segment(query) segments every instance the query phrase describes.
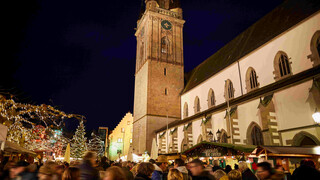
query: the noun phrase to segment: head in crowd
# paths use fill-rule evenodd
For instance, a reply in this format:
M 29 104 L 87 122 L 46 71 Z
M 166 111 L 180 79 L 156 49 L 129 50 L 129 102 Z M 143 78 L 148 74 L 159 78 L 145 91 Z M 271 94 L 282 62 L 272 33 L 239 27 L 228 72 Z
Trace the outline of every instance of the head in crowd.
M 104 180 L 126 180 L 126 177 L 123 171 L 120 167 L 116 166 L 111 166 L 113 167 L 109 167 L 106 171 L 105 176 L 103 179 Z
M 229 165 L 227 165 L 225 169 L 225 172 L 228 173 L 232 170 L 231 166 Z
M 219 161 L 218 160 L 214 160 L 213 163 L 214 166 L 219 166 Z
M 185 166 L 185 162 L 181 159 L 175 159 L 174 164 L 174 168 L 180 167 L 181 166 Z
M 65 169 L 69 167 L 69 163 L 68 162 L 64 162 L 63 164 Z
M 241 172 L 237 170 L 231 170 L 228 174 L 228 179 L 231 180 L 241 180 L 242 178 Z
M 62 180 L 80 180 L 80 170 L 78 168 L 74 167 L 70 167 L 68 168 L 64 171 L 62 176 Z
M 51 168 L 49 167 L 51 166 L 46 165 L 42 165 L 44 166 L 41 166 L 39 170 L 38 175 L 39 180 L 51 180 L 52 178 L 53 172 Z
M 305 160 L 301 160 L 300 165 L 303 166 L 301 165 L 307 166 L 313 168 L 315 168 L 315 163 L 310 159 L 303 159 Z
M 19 174 L 25 171 L 27 167 L 29 164 L 27 162 L 23 161 L 19 161 L 16 163 L 12 164 L 11 169 L 10 168 L 11 173 L 13 176 L 14 177 L 15 177 Z
M 198 159 L 195 159 L 190 162 L 188 167 L 191 172 L 193 176 L 198 176 L 202 173 L 204 168 L 203 163 L 202 161 Z
M 83 161 L 87 163 L 91 163 L 89 164 L 94 167 L 96 164 L 96 162 L 97 156 L 95 152 L 87 151 L 89 152 L 86 152 L 83 158 Z
M 226 175 L 226 174 L 223 170 L 219 169 L 217 170 L 214 172 L 213 171 L 213 176 L 214 176 L 216 180 L 218 180 L 222 177 Z
M 155 168 L 154 168 L 153 164 L 147 162 L 144 162 L 140 163 L 137 167 L 137 174 L 146 176 L 151 178 L 153 172 Z
M 156 163 L 156 165 L 162 169 L 162 171 L 166 171 L 166 170 L 168 166 L 168 161 L 167 156 L 163 155 L 159 155 L 161 156 L 158 156 Z
M 157 163 L 156 162 L 154 159 L 150 159 L 149 162 L 153 164 Z
M 239 169 L 239 165 L 238 164 L 234 164 L 234 169 L 237 170 Z
M 29 171 L 27 172 L 32 172 L 33 173 L 37 171 L 37 165 L 33 163 L 33 164 L 28 165 L 27 169 Z
M 244 172 L 247 168 L 248 169 L 247 163 L 243 161 L 239 163 L 239 168 L 240 172 Z
M 168 174 L 168 178 L 166 179 L 171 180 L 183 180 L 183 175 L 182 174 L 179 170 L 175 169 L 170 169 Z
M 104 155 L 102 158 L 101 156 L 101 162 L 103 163 L 107 161 L 107 159 Z
M 258 163 L 257 168 L 258 166 L 257 173 L 258 177 L 262 180 L 264 179 L 268 179 L 272 174 L 272 168 L 270 163 L 266 162 L 260 162 L 262 163 Z

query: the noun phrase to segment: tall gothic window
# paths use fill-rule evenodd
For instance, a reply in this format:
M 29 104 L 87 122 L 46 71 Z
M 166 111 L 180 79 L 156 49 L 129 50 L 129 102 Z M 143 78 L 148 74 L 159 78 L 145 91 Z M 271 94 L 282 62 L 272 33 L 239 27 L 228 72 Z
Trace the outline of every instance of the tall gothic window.
M 188 118 L 188 104 L 186 102 L 184 105 L 184 113 L 183 111 L 184 115 L 183 113 L 185 119 L 187 116 Z
M 169 41 L 167 37 L 166 36 L 162 38 L 161 41 L 161 53 L 166 53 L 164 54 L 169 53 Z
M 255 126 L 252 128 L 251 134 L 252 144 L 253 145 L 263 145 L 263 138 L 262 133 L 259 127 Z
M 320 37 L 318 37 L 317 42 L 317 49 L 318 57 L 320 57 Z
M 208 108 L 209 108 L 215 105 L 215 101 L 214 92 L 212 89 L 210 89 L 208 95 Z
M 225 88 L 225 97 L 226 99 L 230 99 L 234 98 L 234 90 L 232 81 L 228 79 L 227 81 L 226 79 Z
M 257 78 L 256 71 L 251 67 L 249 68 L 248 69 L 246 75 L 246 88 L 248 92 L 254 89 L 258 88 L 259 84 L 257 80 Z
M 287 54 L 281 51 L 279 52 L 278 52 L 275 58 L 274 66 L 275 70 L 274 72 L 275 76 L 275 79 L 282 79 L 280 78 L 286 77 L 292 74 L 291 67 Z
M 311 54 L 309 56 L 308 54 L 308 58 L 313 62 L 313 65 L 314 67 L 320 64 L 320 30 L 319 30 L 317 31 L 316 31 L 312 37 L 310 45 Z
M 194 102 L 194 106 L 195 114 L 199 112 L 200 112 L 200 101 L 198 97 L 196 97 Z

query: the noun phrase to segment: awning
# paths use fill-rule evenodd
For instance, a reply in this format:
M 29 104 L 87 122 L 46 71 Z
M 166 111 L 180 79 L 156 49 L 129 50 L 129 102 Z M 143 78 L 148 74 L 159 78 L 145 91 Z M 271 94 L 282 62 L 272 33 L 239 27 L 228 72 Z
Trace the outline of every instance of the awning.
M 264 154 L 268 156 L 281 156 L 292 157 L 296 156 L 297 157 L 308 156 L 317 155 L 315 156 L 320 156 L 320 146 L 308 147 L 303 147 L 285 146 L 259 146 L 253 151 L 252 155 L 255 156 L 264 155 Z
M 36 153 L 32 151 L 26 149 L 18 145 L 18 144 L 7 141 L 5 142 L 5 146 L 4 150 L 5 152 L 18 153 L 26 153 L 34 155 L 36 155 Z

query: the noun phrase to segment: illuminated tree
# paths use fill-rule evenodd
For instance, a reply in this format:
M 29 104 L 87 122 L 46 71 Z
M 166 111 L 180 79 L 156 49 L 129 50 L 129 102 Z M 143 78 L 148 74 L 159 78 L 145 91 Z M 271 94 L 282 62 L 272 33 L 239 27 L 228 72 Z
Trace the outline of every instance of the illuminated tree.
M 98 156 L 103 156 L 104 152 L 104 143 L 98 135 L 97 135 L 93 132 L 91 135 L 92 138 L 89 140 L 88 149 L 89 151 L 93 151 L 96 152 Z
M 6 99 L 4 96 L 0 95 L 0 122 L 8 127 L 8 131 L 7 140 L 19 144 L 24 147 L 31 150 L 45 148 L 50 148 L 50 140 L 53 137 L 47 136 L 53 133 L 53 128 L 60 129 L 62 128 L 64 119 L 74 118 L 79 119 L 83 119 L 84 117 L 79 115 L 71 114 L 67 114 L 49 105 L 41 104 L 43 105 L 35 105 L 19 103 L 16 102 L 12 99 Z M 41 134 L 48 138 L 39 137 Z
M 71 148 L 71 154 L 73 158 L 81 158 L 84 154 L 87 149 L 86 142 L 87 140 L 85 136 L 85 128 L 83 122 L 83 120 L 81 120 L 77 129 L 72 139 Z

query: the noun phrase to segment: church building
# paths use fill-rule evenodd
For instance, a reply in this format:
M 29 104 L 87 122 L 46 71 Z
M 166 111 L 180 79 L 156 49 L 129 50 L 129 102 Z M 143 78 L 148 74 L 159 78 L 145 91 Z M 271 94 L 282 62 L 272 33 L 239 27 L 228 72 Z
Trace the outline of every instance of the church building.
M 190 72 L 184 72 L 183 49 L 183 29 L 184 21 L 179 0 L 145 0 L 145 9 L 139 18 L 135 35 L 137 39 L 137 49 L 135 83 L 133 133 L 133 152 L 138 154 L 151 151 L 152 141 L 155 137 L 160 153 L 164 154 L 181 152 L 202 141 L 211 141 L 236 144 L 294 146 L 320 145 L 320 126 L 314 120 L 312 115 L 320 110 L 320 1 L 308 0 L 287 0 L 255 23 L 195 68 Z

